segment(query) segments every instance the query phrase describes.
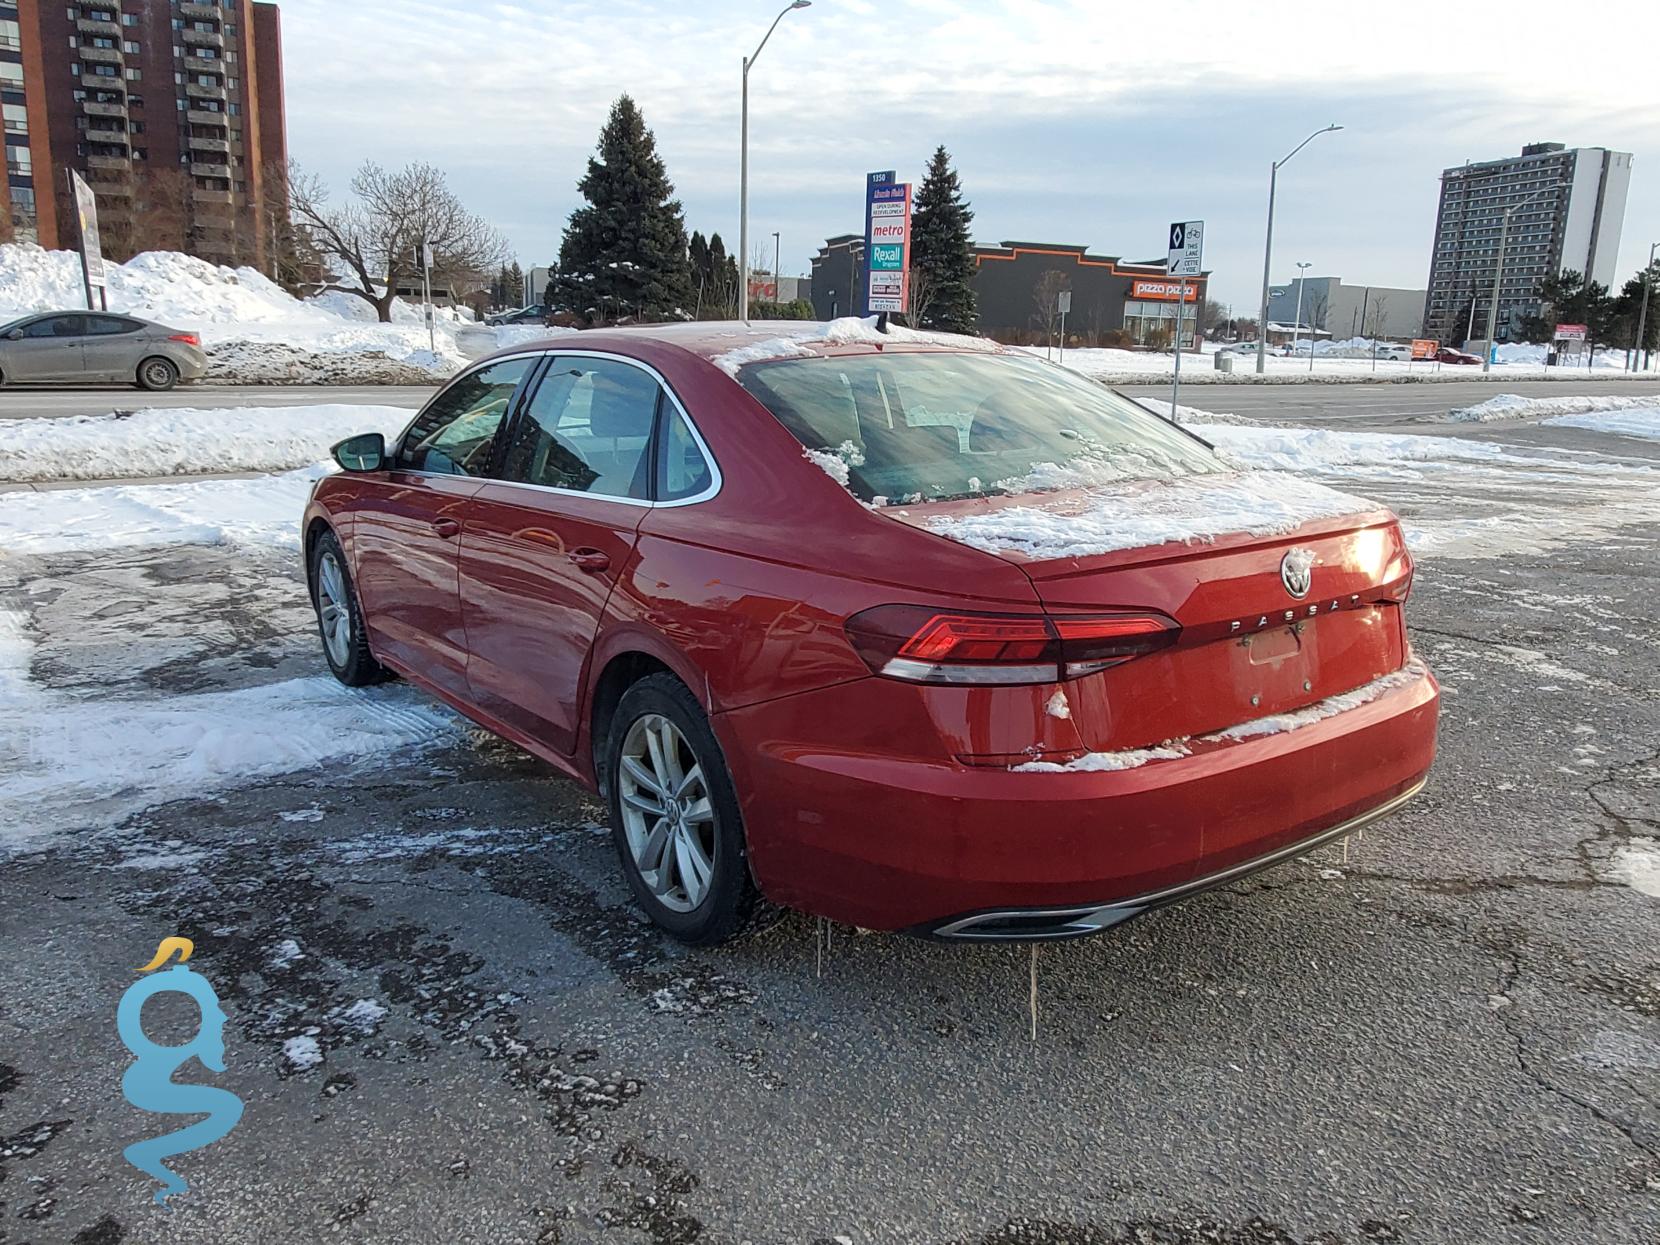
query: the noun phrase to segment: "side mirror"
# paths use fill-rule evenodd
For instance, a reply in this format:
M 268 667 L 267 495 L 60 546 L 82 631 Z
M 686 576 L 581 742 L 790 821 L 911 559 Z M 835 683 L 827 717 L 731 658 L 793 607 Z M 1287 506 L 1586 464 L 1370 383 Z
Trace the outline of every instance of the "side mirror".
M 381 469 L 386 457 L 386 446 L 383 434 L 375 432 L 362 434 L 347 438 L 334 446 L 331 452 L 336 462 L 347 472 L 373 472 Z
M 24 337 L 24 333 L 22 329 L 14 329 L 6 334 L 6 338 L 13 341 L 20 340 Z

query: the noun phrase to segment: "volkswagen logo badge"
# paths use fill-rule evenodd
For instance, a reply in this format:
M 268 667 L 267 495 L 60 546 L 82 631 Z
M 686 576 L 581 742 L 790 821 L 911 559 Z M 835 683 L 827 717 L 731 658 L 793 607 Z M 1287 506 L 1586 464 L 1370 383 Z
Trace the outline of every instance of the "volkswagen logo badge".
M 1309 594 L 1312 584 L 1312 571 L 1315 560 L 1314 551 L 1303 548 L 1294 548 L 1286 553 L 1281 561 L 1280 572 L 1283 584 L 1290 597 L 1300 600 Z

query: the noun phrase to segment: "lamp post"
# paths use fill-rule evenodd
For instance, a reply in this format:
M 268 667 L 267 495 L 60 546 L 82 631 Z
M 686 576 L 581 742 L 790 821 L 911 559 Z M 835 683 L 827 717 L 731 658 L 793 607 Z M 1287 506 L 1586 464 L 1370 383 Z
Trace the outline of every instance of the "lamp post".
M 1642 295 L 1635 344 L 1635 360 L 1638 371 L 1647 371 L 1647 362 L 1644 344 L 1646 325 L 1646 314 L 1651 295 L 1650 290 L 1651 276 L 1654 266 L 1656 249 L 1660 247 L 1660 242 L 1651 243 L 1647 266 L 1643 274 Z
M 779 270 L 780 260 L 780 231 L 773 231 L 772 235 L 774 240 L 774 262 L 772 271 L 774 290 L 773 301 L 775 305 L 781 303 L 781 279 Z
M 1483 361 L 1483 375 L 1489 375 L 1497 340 L 1497 321 L 1508 234 L 1511 220 L 1515 213 L 1543 195 L 1568 187 L 1566 182 L 1543 187 L 1504 210 L 1497 254 L 1495 275 L 1487 325 L 1488 335 Z
M 1295 265 L 1298 270 L 1298 290 L 1293 327 L 1293 335 L 1291 343 L 1291 353 L 1294 358 L 1300 327 L 1300 320 L 1303 301 L 1307 267 L 1312 267 L 1311 263 L 1298 261 Z M 1310 354 L 1312 364 L 1312 335 L 1311 331 Z
M 1287 156 L 1271 165 L 1271 173 L 1265 244 L 1264 272 L 1261 293 L 1259 323 L 1259 339 L 1257 353 L 1256 370 L 1258 374 L 1265 373 L 1266 344 L 1273 233 L 1273 222 L 1278 170 L 1315 138 L 1322 134 L 1342 130 L 1342 126 L 1331 124 L 1311 134 L 1295 147 Z
M 742 61 L 741 145 L 740 202 L 740 293 L 741 318 L 747 324 L 749 316 L 748 189 L 748 82 L 749 72 L 778 24 L 789 11 L 810 7 L 811 0 L 793 0 L 776 17 L 753 54 Z

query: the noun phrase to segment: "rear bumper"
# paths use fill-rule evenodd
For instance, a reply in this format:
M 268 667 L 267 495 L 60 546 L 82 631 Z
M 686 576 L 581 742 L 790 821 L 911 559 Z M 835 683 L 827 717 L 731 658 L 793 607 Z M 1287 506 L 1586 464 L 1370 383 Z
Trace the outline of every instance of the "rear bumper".
M 1422 786 L 1435 753 L 1439 688 L 1428 673 L 1368 703 L 1293 730 L 1232 742 L 1195 745 L 1193 755 L 1111 772 L 1031 772 L 910 759 L 872 750 L 858 738 L 829 738 L 843 722 L 843 733 L 870 738 L 868 691 L 856 682 L 715 716 L 715 722 L 741 794 L 754 874 L 762 889 L 777 902 L 859 926 L 959 938 L 1076 937 L 1283 860 L 1392 811 Z M 1026 917 L 1043 910 L 1061 915 L 1051 927 Z

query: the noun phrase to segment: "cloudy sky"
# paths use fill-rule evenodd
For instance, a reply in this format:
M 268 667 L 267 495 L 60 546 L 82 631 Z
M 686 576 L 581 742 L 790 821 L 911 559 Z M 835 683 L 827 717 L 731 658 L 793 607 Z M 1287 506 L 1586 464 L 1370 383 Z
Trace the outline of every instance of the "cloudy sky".
M 801 272 L 825 236 L 862 229 L 863 174 L 888 167 L 915 181 L 936 143 L 951 150 L 976 213 L 975 239 L 1068 242 L 1132 259 L 1162 254 L 1167 221 L 1204 218 L 1214 296 L 1247 309 L 1256 303 L 1269 164 L 1328 121 L 1346 127 L 1311 144 L 1281 173 L 1274 279 L 1285 280 L 1299 258 L 1352 284 L 1423 285 L 1442 167 L 1510 154 L 1531 140 L 1616 148 L 1636 153 L 1621 249 L 1621 274 L 1634 272 L 1660 233 L 1660 94 L 1652 64 L 1660 7 L 1651 0 L 1598 0 L 1579 6 L 1521 0 L 1502 6 L 1283 0 L 1271 6 L 1204 0 L 1144 4 L 945 0 L 817 0 L 785 17 L 751 75 L 751 233 L 755 243 L 781 232 L 784 273 Z M 610 101 L 628 91 L 643 107 L 693 228 L 738 238 L 739 68 L 785 0 L 282 0 L 291 155 L 342 191 L 358 162 L 427 160 L 444 168 L 466 201 L 505 230 L 526 266 L 552 258 Z

